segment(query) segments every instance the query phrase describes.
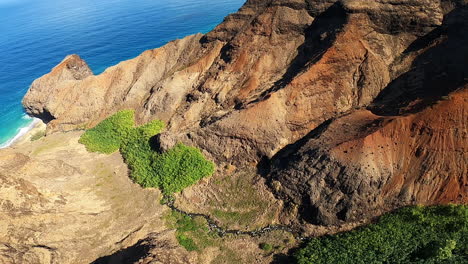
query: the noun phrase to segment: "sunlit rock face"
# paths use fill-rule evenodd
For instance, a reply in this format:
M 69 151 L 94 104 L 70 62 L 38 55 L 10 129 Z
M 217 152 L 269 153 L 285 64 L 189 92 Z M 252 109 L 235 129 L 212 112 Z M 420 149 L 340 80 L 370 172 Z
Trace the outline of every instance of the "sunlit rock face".
M 160 192 L 156 190 L 145 190 L 130 180 L 127 166 L 119 154 L 105 155 L 87 152 L 84 146 L 78 143 L 80 132 L 55 134 L 37 141 L 24 143 L 13 148 L 0 150 L 0 263 L 90 263 L 96 259 L 132 245 L 152 233 L 161 233 L 160 240 L 167 240 L 171 233 L 161 222 L 161 217 L 167 210 L 157 202 L 160 198 Z M 172 242 L 177 243 L 173 237 Z
M 353 0 L 331 1 L 308 0 L 260 1 L 252 0 L 208 34 L 191 36 L 172 42 L 161 48 L 147 51 L 134 59 L 123 62 L 96 76 L 91 73 L 85 62 L 76 56 L 68 57 L 50 73 L 35 81 L 23 102 L 29 113 L 48 121 L 48 133 L 91 127 L 117 110 L 135 108 L 139 124 L 155 119 L 165 120 L 172 140 L 200 147 L 213 161 L 233 163 L 238 167 L 254 165 L 261 161 L 262 172 L 275 187 L 275 194 L 300 210 L 300 217 L 314 224 L 333 225 L 370 218 L 379 212 L 410 204 L 465 203 L 467 198 L 466 176 L 466 136 L 467 28 L 467 1 L 440 1 L 430 0 L 396 1 L 392 0 L 364 1 Z

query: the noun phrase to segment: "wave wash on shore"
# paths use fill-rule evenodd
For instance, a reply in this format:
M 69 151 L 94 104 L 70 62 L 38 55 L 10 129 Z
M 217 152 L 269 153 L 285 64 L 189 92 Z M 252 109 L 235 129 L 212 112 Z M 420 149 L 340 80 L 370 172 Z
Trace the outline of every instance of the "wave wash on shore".
M 16 133 L 13 137 L 9 139 L 4 142 L 0 142 L 0 149 L 8 147 L 25 135 L 31 130 L 35 127 L 35 126 L 40 120 L 36 118 L 31 117 L 25 114 L 21 117 L 22 122 L 24 119 L 25 124 L 17 129 L 16 128 Z

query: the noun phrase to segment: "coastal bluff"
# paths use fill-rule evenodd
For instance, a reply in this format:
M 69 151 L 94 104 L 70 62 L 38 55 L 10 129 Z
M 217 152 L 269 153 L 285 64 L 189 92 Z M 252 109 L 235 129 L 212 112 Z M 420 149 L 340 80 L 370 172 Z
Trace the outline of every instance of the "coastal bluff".
M 65 202 L 63 211 L 90 211 L 89 216 L 77 215 L 91 232 L 103 232 L 92 239 L 109 241 L 112 246 L 98 247 L 91 252 L 97 258 L 128 247 L 143 238 L 154 239 L 152 232 L 161 232 L 171 237 L 170 230 L 150 223 L 168 208 L 157 203 L 158 191 L 140 189 L 131 183 L 124 163 L 117 153 L 107 157 L 88 153 L 77 142 L 81 130 L 91 128 L 119 110 L 135 109 L 137 126 L 153 120 L 163 120 L 167 127 L 159 145 L 173 145 L 175 141 L 198 148 L 220 168 L 215 176 L 177 195 L 177 206 L 186 211 L 221 218 L 212 207 L 221 201 L 224 190 L 216 192 L 225 176 L 248 177 L 250 185 L 264 199 L 270 201 L 265 207 L 275 215 L 262 214 L 255 219 L 270 224 L 281 224 L 296 228 L 304 235 L 331 233 L 371 220 L 383 213 L 409 205 L 468 204 L 468 125 L 468 5 L 466 0 L 380 0 L 372 1 L 350 0 L 248 0 L 238 12 L 230 15 L 210 33 L 193 35 L 144 52 L 136 58 L 115 65 L 95 76 L 86 62 L 77 55 L 69 55 L 49 73 L 33 82 L 23 101 L 26 112 L 47 122 L 47 141 L 65 137 L 70 142 L 52 152 L 37 151 L 37 143 L 21 145 L 12 150 L 2 150 L 0 164 L 0 178 L 5 186 L 29 185 L 11 195 L 36 199 L 30 203 L 43 208 L 32 208 L 28 219 L 45 219 L 60 202 L 59 194 L 50 197 L 35 188 L 51 175 L 50 184 L 77 197 L 86 194 L 66 176 L 78 175 L 96 186 L 100 169 L 89 171 L 98 164 L 109 168 L 112 176 L 106 184 L 124 194 L 122 204 L 108 196 L 81 206 L 79 202 Z M 62 246 L 51 243 L 63 239 L 59 235 L 30 245 L 39 245 L 31 255 L 55 247 L 61 250 L 89 250 L 78 242 Z M 173 263 L 196 263 L 200 260 L 168 242 L 176 257 Z M 66 225 L 60 222 L 41 222 L 43 226 L 30 228 L 39 232 Z M 119 244 L 117 237 L 138 229 L 138 235 Z M 15 204 L 21 217 L 29 204 Z M 14 229 L 15 216 L 8 215 L 8 229 Z M 273 256 L 263 256 L 254 263 L 269 263 Z M 74 263 L 61 254 L 56 263 Z M 253 238 L 245 238 L 246 245 L 255 245 Z M 76 230 L 63 233 L 72 240 Z M 158 263 L 155 256 L 142 263 Z M 235 252 L 242 252 L 241 245 L 237 245 Z M 217 255 L 214 248 L 207 256 Z M 158 251 L 155 241 L 150 248 Z M 21 238 L 22 233 L 15 233 L 13 237 Z M 22 174 L 13 174 L 18 167 Z M 45 147 L 53 143 L 40 142 Z M 201 263 L 211 263 L 208 257 Z
M 158 190 L 143 190 L 129 179 L 127 167 L 118 153 L 109 156 L 89 153 L 78 141 L 81 132 L 62 133 L 31 142 L 25 142 L 14 147 L 0 150 L 0 263 L 90 263 L 104 255 L 108 255 L 132 245 L 150 234 L 157 234 L 158 244 L 164 244 L 168 251 L 177 244 L 172 231 L 161 224 L 160 219 L 168 210 L 156 202 L 162 196 Z M 181 259 L 188 258 L 182 250 L 173 250 L 172 259 Z

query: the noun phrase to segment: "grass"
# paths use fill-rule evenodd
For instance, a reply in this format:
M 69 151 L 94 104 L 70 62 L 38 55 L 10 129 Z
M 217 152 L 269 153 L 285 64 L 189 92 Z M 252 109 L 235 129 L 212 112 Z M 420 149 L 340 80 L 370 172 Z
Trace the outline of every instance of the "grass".
M 224 223 L 233 223 L 248 227 L 252 222 L 253 221 L 258 217 L 259 213 L 257 210 L 250 210 L 246 212 L 241 212 L 227 211 L 216 209 L 214 210 L 213 211 L 213 216 L 220 220 Z
M 153 150 L 150 143 L 152 137 L 160 133 L 164 127 L 163 121 L 156 120 L 139 127 L 135 127 L 134 120 L 134 111 L 130 110 L 123 110 L 106 119 L 93 128 L 86 131 L 81 137 L 79 142 L 85 145 L 88 151 L 109 154 L 120 150 L 120 151 L 131 171 L 131 176 L 133 180 L 144 187 L 151 187 L 160 188 L 165 194 L 169 194 L 182 191 L 185 188 L 196 183 L 201 179 L 214 173 L 214 164 L 206 159 L 198 149 L 181 144 L 177 144 L 176 146 L 165 153 L 159 153 Z
M 208 247 L 217 245 L 216 241 L 220 238 L 216 233 L 211 232 L 208 228 L 207 223 L 205 219 L 201 217 L 197 217 L 193 218 L 175 211 L 171 211 L 165 218 L 166 222 L 170 228 L 176 229 L 176 237 L 180 245 L 184 247 L 187 251 L 199 251 L 199 252 Z
M 259 245 L 260 249 L 261 249 L 267 252 L 272 251 L 273 249 L 273 245 L 272 245 L 268 243 L 262 243 Z
M 243 172 L 223 176 L 223 178 L 213 178 L 209 192 L 214 194 L 209 196 L 206 204 L 207 208 L 205 210 L 210 212 L 210 215 L 218 221 L 222 227 L 236 228 L 244 230 L 250 230 L 265 226 L 273 222 L 277 212 L 276 210 L 278 207 L 273 199 L 267 191 L 261 188 L 260 184 L 256 182 L 255 172 Z
M 454 206 L 415 207 L 405 208 L 384 216 L 375 224 L 349 232 L 331 236 L 327 236 L 313 239 L 303 248 L 298 251 L 294 256 L 298 264 L 321 263 L 425 263 L 468 263 L 468 206 L 464 205 Z
M 238 252 L 236 252 L 231 249 L 227 247 L 221 247 L 220 250 L 222 253 L 223 254 L 219 254 L 211 263 L 212 264 L 227 264 L 242 263 L 244 262 L 245 263 L 241 257 L 240 257 Z
M 32 141 L 36 141 L 44 137 L 45 135 L 45 131 L 39 131 L 37 132 L 33 135 L 32 136 L 30 140 Z
M 49 140 L 47 140 L 48 138 L 49 137 L 45 138 L 44 143 L 42 143 L 37 147 L 33 150 L 32 155 L 35 156 L 48 152 L 64 145 L 65 141 L 62 139 L 56 140 L 58 139 L 53 138 Z
M 258 237 L 251 237 L 244 235 L 239 236 L 232 234 L 221 236 L 209 229 L 207 221 L 202 217 L 191 217 L 176 211 L 168 211 L 163 217 L 164 222 L 168 228 L 176 230 L 175 236 L 180 245 L 189 251 L 198 253 L 199 258 L 197 263 L 204 263 L 204 256 L 215 254 L 214 258 L 209 258 L 212 264 L 220 263 L 257 263 L 259 254 L 263 253 L 263 257 L 279 252 L 285 248 L 289 248 L 295 245 L 294 238 L 290 233 L 283 231 L 274 231 L 262 235 Z M 249 245 L 259 245 L 259 248 L 253 248 Z

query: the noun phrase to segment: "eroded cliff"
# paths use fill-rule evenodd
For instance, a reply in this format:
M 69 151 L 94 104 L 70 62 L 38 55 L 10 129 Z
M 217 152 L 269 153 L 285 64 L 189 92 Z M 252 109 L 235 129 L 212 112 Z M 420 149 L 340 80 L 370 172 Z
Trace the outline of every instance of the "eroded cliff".
M 48 74 L 34 81 L 23 102 L 28 112 L 48 122 L 48 134 L 92 127 L 117 110 L 135 108 L 139 124 L 159 118 L 168 124 L 164 138 L 202 148 L 209 158 L 226 168 L 217 172 L 242 178 L 255 170 L 265 179 L 251 181 L 259 186 L 263 198 L 265 180 L 275 196 L 281 200 L 267 205 L 276 216 L 258 217 L 262 223 L 267 220 L 299 226 L 312 225 L 336 226 L 368 220 L 385 211 L 412 204 L 466 203 L 468 198 L 467 173 L 467 145 L 468 9 L 466 0 L 385 0 L 371 1 L 349 0 L 271 0 L 267 1 L 249 0 L 238 12 L 227 17 L 223 23 L 206 35 L 194 35 L 169 43 L 161 48 L 144 52 L 138 57 L 109 68 L 101 75 L 93 75 L 86 63 L 76 55 L 68 57 Z M 224 189 L 217 190 L 212 182 L 204 182 L 179 196 L 178 204 L 187 210 L 216 216 L 215 211 L 211 212 L 212 202 L 223 202 Z
M 0 263 L 90 263 L 96 259 L 132 245 L 150 233 L 160 233 L 160 241 L 168 240 L 174 244 L 178 244 L 171 236 L 171 231 L 159 223 L 161 217 L 167 209 L 155 202 L 161 196 L 157 190 L 143 190 L 129 179 L 127 173 L 128 169 L 118 153 L 109 156 L 88 153 L 83 146 L 77 142 L 80 132 L 59 134 L 33 142 L 29 142 L 14 148 L 0 150 L 0 235 Z M 176 259 L 182 260 L 187 257 L 176 250 L 172 253 Z

